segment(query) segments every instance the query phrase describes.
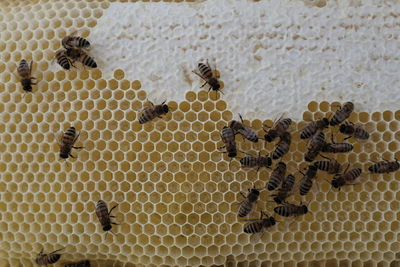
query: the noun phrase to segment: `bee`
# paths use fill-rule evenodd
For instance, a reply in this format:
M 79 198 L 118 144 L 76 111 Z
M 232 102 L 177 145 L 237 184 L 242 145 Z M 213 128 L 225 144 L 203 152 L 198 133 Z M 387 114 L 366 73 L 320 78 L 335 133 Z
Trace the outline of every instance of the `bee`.
M 400 163 L 396 158 L 396 160 L 391 162 L 386 160 L 378 162 L 375 163 L 368 168 L 368 170 L 372 173 L 387 173 L 394 172 L 400 169 Z
M 86 52 L 79 48 L 69 48 L 66 50 L 66 54 L 72 61 L 73 62 L 77 61 L 83 64 L 92 68 L 97 68 L 97 64 L 92 57 L 88 56 Z
M 81 149 L 85 147 L 75 147 L 74 145 L 78 138 L 80 134 L 80 131 L 77 135 L 76 133 L 76 129 L 72 126 L 68 128 L 66 132 L 61 135 L 61 139 L 59 140 L 60 152 L 60 158 L 67 159 L 70 155 L 70 157 L 75 158 L 71 153 L 72 148 L 73 149 Z
M 253 209 L 256 202 L 257 201 L 260 194 L 260 190 L 255 188 L 251 188 L 253 189 L 248 189 L 249 192 L 246 197 L 242 191 L 241 193 L 244 198 L 245 198 L 240 204 L 238 212 L 238 216 L 240 217 L 244 217 L 248 215 Z
M 64 267 L 90 267 L 91 265 L 89 260 L 84 260 L 82 261 L 81 261 L 73 263 L 68 263 L 64 264 Z
M 300 180 L 299 187 L 300 195 L 306 195 L 310 190 L 313 184 L 313 182 L 317 174 L 317 170 L 319 170 L 314 165 L 310 165 L 307 170 L 306 174 L 299 172 L 303 174 L 303 178 Z
M 352 137 L 359 139 L 365 140 L 369 138 L 369 133 L 364 129 L 360 126 L 356 126 L 352 123 L 346 123 L 340 125 L 340 132 L 349 136 L 344 139 L 344 140 L 348 139 Z
M 104 231 L 109 231 L 114 234 L 111 230 L 112 228 L 112 224 L 117 225 L 119 225 L 117 223 L 113 222 L 112 222 L 111 218 L 115 218 L 115 216 L 110 215 L 113 209 L 117 207 L 119 205 L 118 204 L 114 206 L 108 211 L 107 205 L 103 200 L 99 200 L 96 205 L 96 214 Z
M 322 170 L 328 172 L 328 174 L 336 174 L 340 172 L 341 170 L 341 165 L 335 159 L 331 159 L 324 157 L 325 158 L 330 160 L 324 161 L 318 161 L 314 163 L 314 166 L 320 170 Z
M 64 69 L 69 70 L 71 65 L 73 66 L 72 63 L 67 56 L 66 50 L 60 50 L 56 52 L 55 60 L 56 59 L 58 64 Z
M 263 233 L 265 230 L 266 229 L 275 225 L 276 223 L 275 219 L 272 217 L 270 217 L 265 213 L 261 211 L 261 214 L 260 219 L 252 219 L 247 221 L 253 221 L 249 223 L 247 223 L 244 227 L 244 232 L 247 233 L 253 234 L 258 233 Z
M 277 188 L 281 184 L 285 177 L 286 171 L 286 164 L 283 162 L 279 162 L 276 167 L 272 172 L 270 176 L 269 183 L 268 181 L 267 188 L 270 192 L 271 191 Z
M 313 161 L 317 156 L 325 144 L 325 136 L 323 132 L 321 131 L 316 131 L 318 132 L 314 134 L 309 143 L 309 148 L 306 154 L 305 155 L 305 160 L 309 162 Z
M 257 143 L 259 138 L 258 139 L 257 133 L 254 129 L 250 127 L 243 124 L 243 120 L 241 115 L 239 113 L 239 115 L 241 122 L 234 120 L 230 123 L 229 127 L 232 128 L 235 134 L 239 133 L 240 134 L 249 141 Z
M 228 157 L 233 158 L 237 156 L 237 150 L 236 146 L 235 137 L 234 131 L 230 127 L 226 126 L 224 126 L 221 132 L 221 138 L 224 144 L 228 154 Z
M 90 42 L 83 38 L 78 36 L 74 36 L 76 32 L 76 31 L 67 36 L 62 39 L 62 46 L 67 49 L 72 48 L 84 48 L 86 49 L 90 47 Z
M 273 194 L 272 196 L 274 200 L 277 204 L 282 204 L 285 200 L 290 195 L 293 188 L 295 182 L 295 178 L 293 175 L 289 174 L 283 181 L 281 187 L 276 194 Z
M 345 174 L 336 174 L 333 179 L 331 183 L 332 187 L 337 188 L 340 190 L 341 187 L 345 185 L 349 185 L 354 184 L 353 182 L 360 176 L 361 172 L 362 172 L 360 168 L 356 168 L 349 171 L 347 171 L 348 167 L 347 167 L 345 172 L 343 173 Z
M 280 140 L 278 143 L 274 152 L 273 153 L 272 157 L 273 159 L 277 159 L 282 157 L 289 151 L 291 142 L 291 135 L 289 132 L 285 132 L 280 136 Z
M 272 161 L 270 157 L 262 156 L 261 157 L 260 152 L 258 156 L 255 156 L 250 154 L 246 154 L 248 155 L 241 159 L 240 158 L 240 162 L 244 168 L 258 167 L 257 172 L 261 167 L 265 167 L 267 168 L 272 165 Z
M 351 113 L 354 109 L 354 104 L 351 102 L 347 102 L 338 110 L 337 110 L 330 121 L 330 125 L 333 126 L 339 125 L 341 123 L 347 119 L 351 114 Z
M 305 205 L 297 205 L 288 203 L 284 203 L 284 205 L 283 206 L 279 206 L 274 208 L 274 212 L 281 216 L 286 217 L 295 217 L 303 215 L 307 213 L 308 211 L 308 207 Z
M 60 258 L 62 254 L 55 253 L 62 250 L 65 248 L 61 248 L 48 254 L 43 254 L 43 248 L 37 256 L 35 260 L 36 263 L 41 266 L 41 265 L 45 265 L 46 266 L 49 264 L 53 264 L 57 262 Z
M 343 153 L 351 151 L 353 149 L 353 145 L 348 143 L 326 143 L 323 147 L 321 151 L 323 152 L 332 153 Z
M 22 59 L 17 69 L 17 71 L 19 75 L 21 78 L 21 83 L 24 91 L 27 92 L 32 92 L 32 85 L 36 85 L 37 84 L 31 81 L 37 78 L 31 77 L 31 76 L 33 61 L 30 62 L 30 65 L 28 65 L 27 61 L 24 59 Z
M 266 133 L 264 136 L 264 139 L 268 142 L 272 142 L 275 138 L 280 137 L 287 131 L 291 124 L 292 120 L 289 118 L 283 118 L 285 119 L 280 118 L 273 126 L 271 129 L 267 130 L 264 128 L 268 127 L 264 125 L 263 128 Z
M 326 117 L 322 119 L 315 121 L 313 121 L 306 126 L 302 131 L 300 137 L 302 139 L 307 139 L 314 135 L 317 131 L 321 131 L 329 126 L 329 121 Z
M 213 73 L 207 59 L 206 64 L 200 62 L 199 64 L 198 62 L 198 68 L 199 72 L 195 71 L 191 71 L 194 73 L 204 80 L 205 82 L 201 87 L 201 88 L 205 86 L 207 84 L 209 84 L 210 87 L 208 91 L 212 90 L 211 89 L 216 92 L 220 91 L 222 93 L 221 88 L 220 90 L 221 86 L 220 83 Z
M 167 104 L 164 103 L 167 101 L 165 101 L 158 105 L 154 105 L 153 103 L 149 101 L 151 105 L 152 106 L 145 107 L 142 111 L 141 115 L 139 118 L 139 123 L 142 124 L 143 124 L 152 120 L 156 118 L 156 117 L 161 118 L 162 118 L 162 115 L 166 114 L 169 112 L 169 108 Z

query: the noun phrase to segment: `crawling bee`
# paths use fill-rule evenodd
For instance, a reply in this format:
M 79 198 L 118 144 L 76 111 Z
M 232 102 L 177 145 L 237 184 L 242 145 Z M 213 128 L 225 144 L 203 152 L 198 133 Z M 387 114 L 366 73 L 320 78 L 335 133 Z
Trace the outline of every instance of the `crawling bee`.
M 87 54 L 86 52 L 79 48 L 69 48 L 66 50 L 66 54 L 71 60 L 73 64 L 76 60 L 77 61 L 89 67 L 93 68 L 97 68 L 97 64 L 93 58 L 88 55 Z
M 240 204 L 238 212 L 238 216 L 240 217 L 244 217 L 248 215 L 253 209 L 256 202 L 257 201 L 260 194 L 260 193 L 259 189 L 253 188 L 252 189 L 248 189 L 249 192 L 246 197 L 242 191 L 241 193 L 244 198 L 245 198 Z
M 356 126 L 352 123 L 346 123 L 340 125 L 340 132 L 349 136 L 344 139 L 344 140 L 348 139 L 352 137 L 359 139 L 365 140 L 369 138 L 369 133 L 364 129 L 360 126 Z
M 326 143 L 321 150 L 322 152 L 333 153 L 343 153 L 351 151 L 353 149 L 353 145 L 348 143 Z
M 305 160 L 309 162 L 313 161 L 317 156 L 322 149 L 326 142 L 325 141 L 325 136 L 323 132 L 321 131 L 317 131 L 312 137 L 309 143 L 309 148 L 306 154 L 305 155 Z
M 228 157 L 233 158 L 237 156 L 237 151 L 234 132 L 231 127 L 225 126 L 224 126 L 221 132 L 221 138 L 223 142 L 225 147 L 228 154 Z
M 96 205 L 96 214 L 104 231 L 109 231 L 114 234 L 111 230 L 112 228 L 112 224 L 117 225 L 119 225 L 117 223 L 113 222 L 112 222 L 111 218 L 114 218 L 115 216 L 110 215 L 113 209 L 117 207 L 119 205 L 118 204 L 114 206 L 108 211 L 107 205 L 103 200 L 99 200 Z
M 272 195 L 272 196 L 274 200 L 277 204 L 282 204 L 285 200 L 285 199 L 291 195 L 291 192 L 295 182 L 295 178 L 293 175 L 289 174 L 283 181 L 282 184 L 277 193 Z
M 43 248 L 37 256 L 35 260 L 36 263 L 41 266 L 42 265 L 54 264 L 55 263 L 59 260 L 62 254 L 55 253 L 62 250 L 65 248 L 61 248 L 48 254 L 43 254 Z
M 360 176 L 361 172 L 362 172 L 360 168 L 356 168 L 349 171 L 347 171 L 348 167 L 347 167 L 344 173 L 345 174 L 336 174 L 333 179 L 331 183 L 332 187 L 341 189 L 342 186 L 354 184 L 354 181 Z
M 270 176 L 269 183 L 268 181 L 267 188 L 270 192 L 271 191 L 277 188 L 281 184 L 284 179 L 286 172 L 286 164 L 283 162 L 279 162 L 276 167 L 272 172 Z
M 317 131 L 321 131 L 329 126 L 329 121 L 326 117 L 322 119 L 315 121 L 313 121 L 306 126 L 301 133 L 300 138 L 303 139 L 307 139 L 314 135 Z
M 72 125 L 70 128 L 68 128 L 66 132 L 61 135 L 61 139 L 59 140 L 60 152 L 60 158 L 67 159 L 70 155 L 73 159 L 74 157 L 71 153 L 72 148 L 73 149 L 81 149 L 85 147 L 75 147 L 74 145 L 78 138 L 80 134 L 80 131 L 77 135 L 75 129 Z
M 151 102 L 149 101 L 151 105 L 142 109 L 142 112 L 140 117 L 139 118 L 139 123 L 142 124 L 143 124 L 152 120 L 156 118 L 156 117 L 161 118 L 162 118 L 162 115 L 166 114 L 169 112 L 169 108 L 167 104 L 165 104 L 166 101 L 163 102 L 159 105 L 155 105 Z
M 56 59 L 58 64 L 64 69 L 69 70 L 72 64 L 72 63 L 67 56 L 66 50 L 60 50 L 56 52 L 55 60 Z
M 206 64 L 200 62 L 199 64 L 198 62 L 198 68 L 199 72 L 195 71 L 191 71 L 203 79 L 205 82 L 201 87 L 201 88 L 205 86 L 207 84 L 209 84 L 210 87 L 208 91 L 212 90 L 218 92 L 216 91 L 220 91 L 222 94 L 221 88 L 220 90 L 221 86 L 220 83 L 213 73 L 207 59 Z
M 389 161 L 384 160 L 384 161 L 377 162 L 370 166 L 368 169 L 371 173 L 387 173 L 394 172 L 400 169 L 400 163 L 396 158 L 396 160 L 391 162 Z
M 230 123 L 229 127 L 232 128 L 235 134 L 239 133 L 240 134 L 249 141 L 257 143 L 258 141 L 258 139 L 257 132 L 252 128 L 243 124 L 243 120 L 241 115 L 239 113 L 239 115 L 241 122 L 234 120 Z
M 314 166 L 320 170 L 322 170 L 328 172 L 328 174 L 336 174 L 340 172 L 341 170 L 341 164 L 334 159 L 330 159 L 325 157 L 323 157 L 330 160 L 324 161 L 318 161 L 314 163 Z
M 300 195 L 306 195 L 310 190 L 313 184 L 314 179 L 316 178 L 318 168 L 313 165 L 310 165 L 307 170 L 306 174 L 305 174 L 301 172 L 303 174 L 303 178 L 300 180 L 299 187 Z
M 340 108 L 342 109 L 337 110 L 330 121 L 330 125 L 333 126 L 339 125 L 341 123 L 350 117 L 351 113 L 354 109 L 354 104 L 351 102 L 347 102 Z
M 244 168 L 258 167 L 257 172 L 261 167 L 265 167 L 267 168 L 272 165 L 272 161 L 270 157 L 262 156 L 261 157 L 260 152 L 258 156 L 255 156 L 250 154 L 246 154 L 248 155 L 241 159 L 240 158 L 240 162 Z
M 83 38 L 78 36 L 74 36 L 76 32 L 76 31 L 67 36 L 62 39 L 62 46 L 67 49 L 72 48 L 84 48 L 86 49 L 90 47 L 90 42 Z
M 73 263 L 68 263 L 64 264 L 64 267 L 90 267 L 91 265 L 89 260 L 84 260 L 82 261 L 81 261 Z
M 286 202 L 283 206 L 279 206 L 274 208 L 274 212 L 281 216 L 286 217 L 295 217 L 303 215 L 307 213 L 308 211 L 308 209 L 306 205 L 298 205 L 287 203 Z
M 272 142 L 275 138 L 280 137 L 288 130 L 292 121 L 290 118 L 280 118 L 272 127 L 271 129 L 267 130 L 264 128 L 268 127 L 264 125 L 263 128 L 266 133 L 264 136 L 264 139 L 268 142 Z
M 36 85 L 37 84 L 31 81 L 37 78 L 31 77 L 31 74 L 33 62 L 32 60 L 29 66 L 27 62 L 25 59 L 22 59 L 17 69 L 17 71 L 19 75 L 21 78 L 21 83 L 24 91 L 27 92 L 32 92 L 32 85 Z
M 255 234 L 256 233 L 263 233 L 266 229 L 275 225 L 276 223 L 274 218 L 272 217 L 270 217 L 265 213 L 261 211 L 261 214 L 260 219 L 252 219 L 247 221 L 252 221 L 244 226 L 244 232 L 247 233 Z
M 289 132 L 285 132 L 280 136 L 280 140 L 276 147 L 275 151 L 273 153 L 272 157 L 273 159 L 277 159 L 282 157 L 289 151 L 291 142 L 291 135 Z

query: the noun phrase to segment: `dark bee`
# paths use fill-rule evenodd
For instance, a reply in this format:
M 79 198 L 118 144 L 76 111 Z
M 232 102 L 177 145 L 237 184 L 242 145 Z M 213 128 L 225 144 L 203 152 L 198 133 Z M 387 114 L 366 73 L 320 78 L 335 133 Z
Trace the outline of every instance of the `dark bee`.
M 368 169 L 371 173 L 387 173 L 394 172 L 400 169 L 400 163 L 396 158 L 396 161 L 392 161 L 392 162 L 384 160 L 384 161 L 377 162 L 370 166 Z
M 249 220 L 247 221 L 252 221 L 244 226 L 244 232 L 247 233 L 253 234 L 258 233 L 263 233 L 266 229 L 267 228 L 274 226 L 276 223 L 275 219 L 273 217 L 269 217 L 268 215 L 261 211 L 261 214 L 260 219 L 255 219 Z
M 83 64 L 92 68 L 97 68 L 97 64 L 92 57 L 88 56 L 86 52 L 79 48 L 69 48 L 66 50 L 66 54 L 72 61 L 73 62 L 77 61 Z
M 286 198 L 290 196 L 291 192 L 295 182 L 295 178 L 293 175 L 289 175 L 283 180 L 282 184 L 277 193 L 272 195 L 272 196 L 274 200 L 277 204 L 282 204 L 285 200 Z
M 288 129 L 289 128 L 292 121 L 290 118 L 281 119 L 283 118 L 281 118 L 275 123 L 271 129 L 267 130 L 266 131 L 265 127 L 268 127 L 264 125 L 264 131 L 267 133 L 264 135 L 264 139 L 268 142 L 272 142 L 275 138 L 282 136 Z
M 84 260 L 82 261 L 81 261 L 73 263 L 68 263 L 64 264 L 64 267 L 90 267 L 91 265 L 89 260 Z
M 240 162 L 244 168 L 258 167 L 257 171 L 262 167 L 267 167 L 267 169 L 270 165 L 271 167 L 272 161 L 270 157 L 262 156 L 261 157 L 260 152 L 258 156 L 255 156 L 250 154 L 246 154 L 248 155 L 241 159 L 240 158 Z
M 322 170 L 328 172 L 328 174 L 335 174 L 340 172 L 341 170 L 341 165 L 334 159 L 330 159 L 326 161 L 318 161 L 314 163 L 314 166 L 320 170 Z M 326 158 L 325 156 L 324 158 Z
M 369 133 L 364 129 L 360 126 L 356 126 L 352 123 L 346 123 L 340 125 L 340 132 L 349 136 L 344 139 L 344 140 L 348 139 L 352 137 L 359 139 L 365 140 L 369 138 Z
M 272 157 L 273 159 L 277 159 L 282 157 L 289 151 L 291 142 L 291 135 L 289 132 L 285 132 L 280 136 L 280 140 L 278 143 L 274 152 L 273 153 Z
M 76 32 L 76 31 L 71 34 L 67 36 L 62 39 L 62 46 L 67 49 L 72 48 L 89 48 L 90 46 L 90 42 L 83 38 L 78 36 L 74 36 L 74 35 Z
M 103 200 L 99 200 L 96 205 L 96 214 L 99 220 L 103 230 L 108 232 L 109 231 L 114 234 L 111 230 L 112 228 L 112 224 L 117 225 L 119 225 L 117 223 L 113 222 L 112 222 L 111 218 L 115 218 L 115 216 L 110 215 L 113 209 L 117 207 L 119 205 L 118 204 L 114 206 L 108 211 L 107 205 Z
M 151 102 L 149 101 L 151 105 L 152 106 L 145 107 L 142 111 L 141 115 L 139 118 L 139 123 L 142 124 L 143 124 L 152 120 L 156 118 L 156 117 L 161 118 L 162 118 L 162 115 L 166 114 L 169 112 L 169 108 L 167 104 L 165 104 L 166 101 L 163 102 L 159 105 L 155 105 Z
M 241 193 L 244 198 L 245 198 L 240 204 L 238 212 L 238 216 L 240 217 L 244 217 L 248 215 L 253 209 L 256 202 L 257 201 L 260 194 L 260 192 L 258 189 L 254 188 L 250 189 L 248 189 L 249 192 L 246 197 L 242 191 Z
M 43 254 L 43 248 L 37 256 L 35 260 L 36 263 L 41 266 L 41 265 L 45 265 L 46 266 L 49 264 L 53 264 L 57 262 L 60 258 L 62 254 L 55 253 L 62 250 L 65 248 L 61 248 L 48 254 Z
M 201 88 L 205 86 L 207 84 L 209 84 L 210 87 L 208 91 L 212 90 L 218 92 L 216 91 L 220 91 L 222 93 L 220 89 L 221 87 L 220 83 L 213 73 L 207 59 L 206 64 L 200 62 L 199 64 L 198 62 L 198 68 L 199 72 L 195 71 L 192 72 L 194 73 L 203 79 L 205 82 L 201 87 Z
M 77 135 L 75 129 L 72 125 L 70 128 L 68 128 L 66 132 L 61 135 L 61 140 L 59 141 L 60 151 L 60 158 L 67 159 L 70 155 L 73 159 L 74 157 L 71 153 L 72 148 L 75 149 L 81 149 L 85 147 L 75 147 L 74 145 L 78 138 L 80 134 L 80 131 Z
M 312 188 L 313 182 L 317 174 L 317 170 L 319 170 L 314 165 L 310 165 L 307 170 L 306 174 L 305 174 L 301 172 L 303 175 L 302 179 L 300 180 L 299 187 L 300 195 L 306 195 L 310 190 Z
M 349 171 L 345 170 L 344 174 L 336 174 L 333 179 L 331 183 L 331 185 L 335 188 L 339 188 L 339 190 L 342 186 L 354 184 L 353 182 L 360 176 L 361 172 L 362 172 L 360 168 L 356 168 Z
M 305 155 L 305 160 L 309 162 L 313 161 L 317 156 L 325 144 L 325 136 L 323 132 L 321 131 L 317 131 L 313 136 L 310 141 L 309 144 L 309 148 L 306 154 Z
M 229 127 L 233 129 L 235 134 L 239 133 L 240 134 L 245 138 L 250 141 L 255 143 L 259 141 L 258 140 L 257 132 L 252 128 L 243 124 L 243 120 L 241 115 L 239 113 L 239 115 L 241 122 L 236 121 L 234 120 L 230 123 Z
M 353 149 L 353 145 L 348 143 L 326 143 L 321 150 L 322 152 L 331 153 L 343 153 L 351 151 Z
M 272 172 L 270 176 L 269 183 L 268 181 L 267 188 L 270 192 L 271 191 L 277 188 L 281 184 L 285 177 L 286 171 L 286 164 L 282 162 L 279 162 L 276 167 Z
M 237 156 L 237 150 L 236 145 L 234 132 L 230 127 L 226 126 L 224 126 L 221 132 L 221 138 L 224 144 L 224 148 L 225 147 L 228 154 L 228 157 L 233 158 Z
M 333 126 L 339 125 L 341 123 L 350 117 L 351 113 L 354 109 L 354 104 L 351 102 L 346 102 L 339 110 L 335 112 L 335 113 L 330 121 L 330 125 Z
M 56 52 L 55 60 L 56 59 L 58 64 L 64 69 L 69 70 L 72 64 L 68 57 L 67 58 L 67 54 L 65 50 L 60 50 Z
M 24 91 L 27 92 L 32 92 L 32 85 L 36 85 L 37 84 L 31 81 L 37 78 L 31 77 L 31 74 L 33 62 L 32 60 L 29 66 L 27 62 L 25 59 L 22 59 L 17 69 L 17 71 L 19 75 L 21 78 L 21 83 Z
M 329 126 L 329 121 L 326 117 L 322 119 L 315 121 L 313 121 L 306 126 L 301 133 L 300 138 L 303 139 L 307 139 L 314 135 L 317 131 L 321 131 Z
M 308 211 L 308 209 L 306 205 L 298 205 L 287 203 L 286 202 L 283 206 L 279 206 L 274 208 L 274 212 L 281 216 L 286 217 L 295 217 L 303 215 L 307 213 Z

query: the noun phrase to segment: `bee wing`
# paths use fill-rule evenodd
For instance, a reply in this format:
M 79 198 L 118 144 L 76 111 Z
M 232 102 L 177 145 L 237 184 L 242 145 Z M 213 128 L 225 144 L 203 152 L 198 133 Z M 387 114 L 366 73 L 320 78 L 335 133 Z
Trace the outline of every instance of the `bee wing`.
M 250 238 L 251 242 L 254 243 L 258 243 L 260 239 L 261 239 L 265 232 L 265 228 L 264 227 L 261 231 L 261 232 L 253 234 Z

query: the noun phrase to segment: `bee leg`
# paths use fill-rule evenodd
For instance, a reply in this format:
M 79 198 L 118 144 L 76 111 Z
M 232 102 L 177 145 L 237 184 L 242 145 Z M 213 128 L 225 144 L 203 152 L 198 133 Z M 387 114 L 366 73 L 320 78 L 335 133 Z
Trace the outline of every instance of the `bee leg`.
M 77 157 L 73 156 L 70 152 L 69 155 L 71 158 L 75 158 Z
M 116 205 L 112 207 L 108 213 L 109 214 L 111 214 L 112 210 L 118 206 L 120 204 L 116 204 Z
M 208 83 L 206 82 L 199 87 L 202 88 Z M 210 92 L 211 87 L 209 90 Z
M 342 140 L 346 140 L 351 138 L 353 136 L 349 136 L 345 138 Z
M 78 147 L 72 146 L 72 148 L 77 149 L 82 149 L 86 147 Z

